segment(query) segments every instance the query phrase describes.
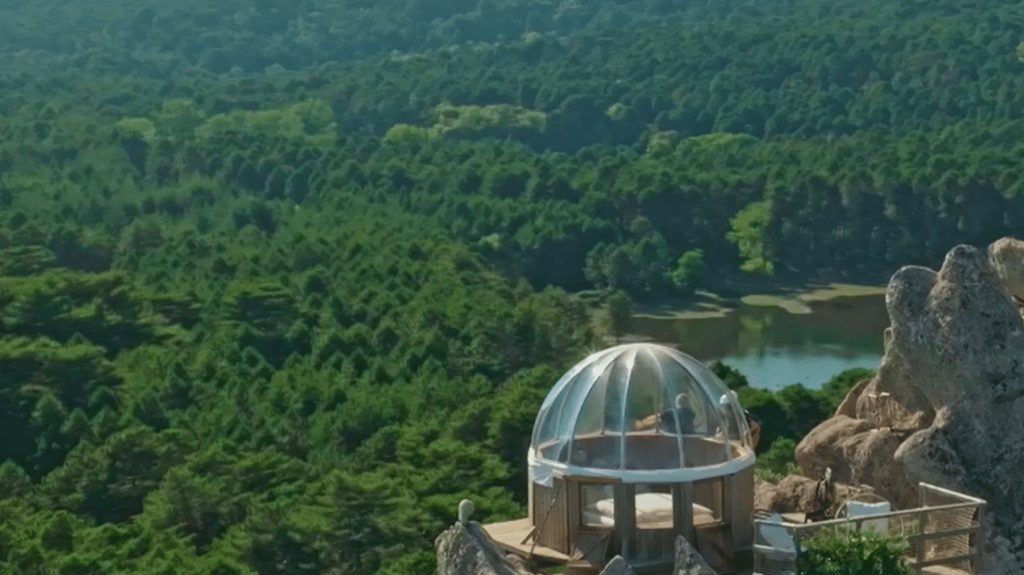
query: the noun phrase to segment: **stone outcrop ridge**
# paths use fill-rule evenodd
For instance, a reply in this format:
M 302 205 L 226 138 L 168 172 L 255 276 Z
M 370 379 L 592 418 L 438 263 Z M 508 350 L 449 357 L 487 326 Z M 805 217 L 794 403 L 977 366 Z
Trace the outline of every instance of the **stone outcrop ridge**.
M 698 551 L 694 549 L 684 537 L 677 537 L 675 548 L 675 568 L 672 575 L 718 575 L 708 564 Z
M 1013 295 L 1024 300 L 1024 242 L 1005 238 L 993 244 L 987 253 L 974 247 L 958 246 L 949 252 L 939 272 L 916 266 L 905 267 L 892 276 L 885 299 L 892 326 L 885 333 L 885 353 L 875 378 L 855 388 L 834 417 L 815 428 L 797 447 L 797 461 L 804 475 L 818 479 L 827 465 L 833 468 L 837 482 L 869 485 L 901 509 L 918 506 L 916 483 L 923 481 L 962 491 L 987 500 L 985 554 L 980 571 L 992 573 L 1024 572 L 1024 390 L 1024 323 Z
M 513 555 L 506 555 L 487 535 L 480 524 L 472 521 L 467 520 L 458 522 L 439 536 L 435 542 L 438 558 L 437 575 L 533 575 L 526 567 L 522 559 Z M 673 575 L 717 575 L 697 551 L 693 549 L 683 537 L 678 537 L 676 543 L 676 560 Z M 602 570 L 601 575 L 636 575 L 623 558 L 616 555 Z
M 490 540 L 479 523 L 471 521 L 457 523 L 440 535 L 435 542 L 438 558 L 437 575 L 532 575 L 520 566 L 514 566 L 499 547 Z
M 816 499 L 817 481 L 800 475 L 791 475 L 782 479 L 775 485 L 756 476 L 755 480 L 755 511 L 773 513 L 809 513 L 818 510 L 820 506 Z M 873 493 L 874 489 L 869 486 L 852 486 L 841 483 L 835 483 L 836 495 L 836 501 L 831 511 L 835 512 L 841 503 L 856 496 Z

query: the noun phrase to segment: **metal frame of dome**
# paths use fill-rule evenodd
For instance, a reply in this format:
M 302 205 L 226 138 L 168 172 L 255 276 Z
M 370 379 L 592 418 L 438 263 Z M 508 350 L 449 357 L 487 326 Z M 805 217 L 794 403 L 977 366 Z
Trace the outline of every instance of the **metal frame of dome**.
M 566 373 L 549 392 L 538 414 L 528 455 L 530 482 L 550 487 L 553 474 L 618 480 L 627 483 L 690 482 L 733 474 L 754 465 L 755 457 L 745 417 L 736 395 L 700 361 L 678 350 L 662 345 L 647 343 L 618 345 L 592 354 Z M 705 418 L 703 433 L 680 433 L 681 426 L 677 412 L 669 408 L 675 423 L 675 434 L 658 433 L 663 437 L 675 437 L 679 453 L 661 461 L 668 464 L 660 468 L 636 468 L 628 450 L 628 438 L 640 434 L 628 427 L 627 410 L 638 386 L 655 387 L 655 395 L 663 407 L 680 394 L 689 394 Z M 598 398 L 601 415 L 601 436 L 615 438 L 618 445 L 617 464 L 598 466 L 576 465 L 571 462 L 575 442 L 587 434 L 577 433 L 585 407 L 594 403 L 595 391 L 603 387 L 604 398 Z M 724 453 L 720 462 L 687 467 L 686 436 L 712 440 L 720 437 Z M 620 416 L 611 426 L 607 426 L 609 400 L 616 404 Z M 541 447 L 555 445 L 558 456 L 543 455 Z M 638 366 L 647 371 L 647 378 L 638 379 Z

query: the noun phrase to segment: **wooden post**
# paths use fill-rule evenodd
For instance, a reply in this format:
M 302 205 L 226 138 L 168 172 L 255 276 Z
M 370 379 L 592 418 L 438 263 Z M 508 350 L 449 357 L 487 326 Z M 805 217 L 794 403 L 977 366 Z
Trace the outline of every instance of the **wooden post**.
M 686 537 L 686 531 L 685 527 L 687 519 L 687 515 L 685 512 L 685 498 L 683 492 L 683 488 L 682 484 L 672 484 L 673 532 L 674 538 L 681 536 Z
M 684 521 L 683 526 L 684 531 L 683 534 L 692 547 L 697 548 L 697 542 L 695 536 L 694 526 L 693 505 L 694 501 L 693 482 L 688 482 L 681 485 L 681 503 Z
M 566 492 L 567 500 L 567 536 L 569 543 L 570 552 L 573 544 L 577 541 L 579 529 L 583 522 L 583 517 L 581 499 L 581 483 L 573 480 L 566 480 L 567 488 Z
M 534 483 L 532 480 L 528 480 L 528 515 L 531 525 L 536 526 L 535 518 L 534 503 Z
M 735 474 L 720 477 L 721 500 L 722 510 L 722 520 L 727 521 L 731 523 L 732 517 L 733 502 L 732 500 L 734 492 L 733 487 Z
M 731 564 L 734 553 L 734 533 L 737 527 L 735 519 L 733 516 L 735 491 L 734 489 L 735 481 L 735 474 L 731 474 L 720 478 L 719 483 L 721 491 L 722 521 L 727 522 L 727 531 L 725 534 L 725 542 L 728 548 L 728 557 Z
M 618 486 L 617 508 L 615 520 L 616 526 L 620 533 L 621 541 L 621 556 L 627 560 L 633 559 L 636 534 L 635 487 L 635 485 L 623 483 Z
M 727 495 L 730 499 L 732 505 L 732 509 L 728 520 L 732 523 L 734 549 L 746 550 L 752 548 L 754 541 L 753 512 L 753 503 L 754 481 L 753 467 L 749 467 L 733 475 L 731 488 Z

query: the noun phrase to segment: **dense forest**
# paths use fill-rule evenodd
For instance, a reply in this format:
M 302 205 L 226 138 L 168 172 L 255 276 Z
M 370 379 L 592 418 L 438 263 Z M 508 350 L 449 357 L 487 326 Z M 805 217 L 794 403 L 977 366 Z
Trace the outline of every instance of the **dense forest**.
M 434 569 L 433 539 L 454 519 L 459 500 L 472 497 L 480 520 L 512 519 L 525 513 L 525 452 L 539 403 L 565 369 L 609 340 L 591 295 L 625 294 L 637 301 L 689 294 L 716 274 L 874 273 L 909 263 L 932 264 L 956 242 L 982 244 L 1017 231 L 1024 222 L 1024 47 L 1024 7 L 991 1 L 762 0 L 485 0 L 289 1 L 25 0 L 0 6 L 0 483 L 0 572 L 17 574 L 430 574 Z M 760 466 L 765 477 L 786 472 L 795 442 L 833 409 L 864 371 L 840 374 L 819 392 L 794 385 L 776 394 L 746 386 L 741 375 L 720 364 L 716 369 L 766 424 Z

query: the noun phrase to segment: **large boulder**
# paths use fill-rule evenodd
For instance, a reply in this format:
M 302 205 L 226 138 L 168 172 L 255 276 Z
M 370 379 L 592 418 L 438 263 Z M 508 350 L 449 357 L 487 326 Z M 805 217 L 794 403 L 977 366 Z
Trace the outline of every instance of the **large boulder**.
M 823 466 L 831 466 L 839 479 L 870 485 L 901 508 L 916 506 L 916 483 L 924 481 L 968 493 L 988 500 L 983 572 L 1001 573 L 1024 572 L 1024 498 L 1019 495 L 1017 480 L 1024 472 L 1024 323 L 1011 295 L 1024 296 L 1024 241 L 999 240 L 986 252 L 969 246 L 958 246 L 949 252 L 939 272 L 916 266 L 904 267 L 892 277 L 885 298 L 892 326 L 885 333 L 886 352 L 872 381 L 856 394 L 856 417 L 849 417 L 849 407 L 811 432 L 797 448 L 797 460 L 805 474 L 819 478 Z
M 818 481 L 801 475 L 791 475 L 782 479 L 776 484 L 761 480 L 755 480 L 755 511 L 781 513 L 809 513 L 819 510 L 820 506 L 817 501 L 816 492 Z M 875 491 L 867 486 L 855 486 L 834 481 L 836 496 L 832 509 L 834 512 L 845 501 L 858 495 Z
M 843 443 L 849 439 L 872 429 L 872 424 L 865 420 L 851 418 L 844 415 L 839 415 L 831 418 L 816 427 L 798 444 L 795 454 L 797 463 L 804 475 L 813 478 L 822 478 L 826 468 L 832 467 L 834 480 L 848 482 L 854 473 L 844 456 Z
M 850 418 L 857 418 L 857 403 L 867 386 L 871 383 L 872 379 L 868 378 L 856 384 L 847 395 L 843 402 L 838 406 L 834 416 L 844 415 Z
M 1010 295 L 1024 301 L 1024 242 L 1014 238 L 1003 238 L 993 243 L 989 249 L 989 256 L 993 266 Z
M 772 503 L 776 497 L 777 485 L 764 479 L 759 476 L 755 475 L 754 482 L 754 511 L 770 511 Z
M 811 431 L 796 448 L 796 460 L 803 474 L 809 477 L 823 477 L 825 469 L 830 467 L 833 471 L 833 479 L 838 483 L 853 485 L 871 485 L 876 493 L 890 501 L 898 508 L 908 508 L 917 504 L 917 492 L 908 479 L 902 464 L 893 458 L 905 437 L 887 428 L 876 428 L 867 420 L 850 418 L 844 415 L 839 415 L 824 422 Z

